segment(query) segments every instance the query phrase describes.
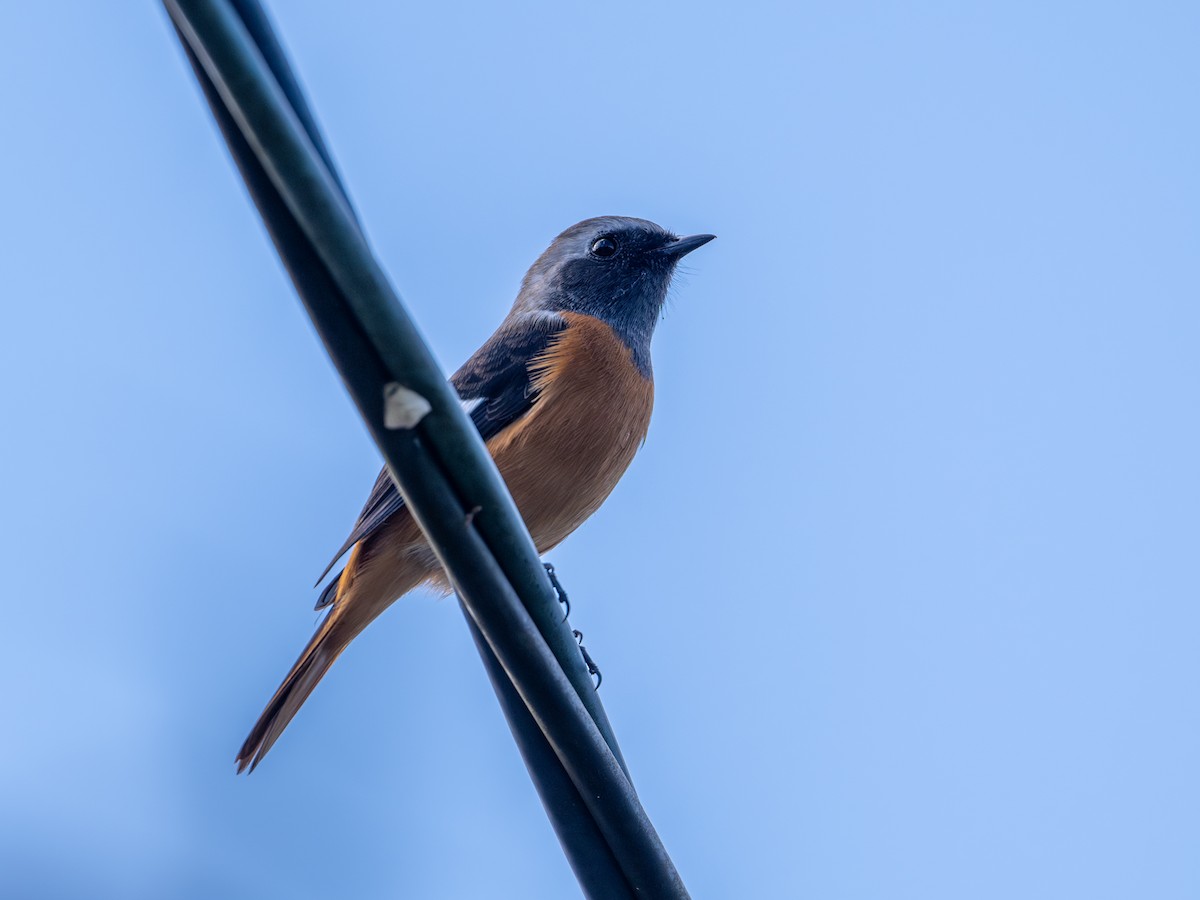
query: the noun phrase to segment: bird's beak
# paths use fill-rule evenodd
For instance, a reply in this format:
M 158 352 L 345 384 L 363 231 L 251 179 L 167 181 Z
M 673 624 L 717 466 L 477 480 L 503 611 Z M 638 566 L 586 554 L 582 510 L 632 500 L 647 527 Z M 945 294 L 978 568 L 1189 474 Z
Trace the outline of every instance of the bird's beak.
M 714 239 L 716 236 L 712 234 L 696 234 L 678 238 L 658 248 L 658 252 L 676 259 L 684 256 Z

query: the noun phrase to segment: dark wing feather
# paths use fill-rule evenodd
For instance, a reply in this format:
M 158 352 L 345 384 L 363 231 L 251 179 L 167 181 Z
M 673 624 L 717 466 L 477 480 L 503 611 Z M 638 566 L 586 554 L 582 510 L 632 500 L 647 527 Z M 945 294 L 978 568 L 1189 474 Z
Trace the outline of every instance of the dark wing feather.
M 344 554 L 358 541 L 382 525 L 389 517 L 402 508 L 403 502 L 385 466 L 381 471 L 363 508 L 349 536 L 340 548 L 317 580 L 318 585 Z M 315 609 L 321 609 L 327 604 L 324 592 Z
M 530 362 L 547 348 L 551 338 L 567 326 L 558 316 L 532 314 L 509 319 L 450 379 L 463 402 L 481 400 L 470 412 L 470 417 L 484 440 L 488 440 L 524 415 L 537 400 L 529 368 Z M 385 467 L 381 472 L 349 536 L 318 580 L 319 584 L 343 555 L 356 543 L 372 534 L 403 507 L 404 503 Z M 317 610 L 332 603 L 335 592 L 327 588 L 318 601 Z
M 331 579 L 322 591 L 313 609 L 319 611 L 331 605 L 335 602 L 342 573 L 340 570 L 338 575 Z

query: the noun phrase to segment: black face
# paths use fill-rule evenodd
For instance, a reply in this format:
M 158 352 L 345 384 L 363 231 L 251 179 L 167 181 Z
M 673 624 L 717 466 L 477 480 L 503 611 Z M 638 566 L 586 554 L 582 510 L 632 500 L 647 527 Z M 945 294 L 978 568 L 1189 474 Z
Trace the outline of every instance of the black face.
M 602 317 L 613 314 L 619 307 L 648 304 L 656 308 L 661 305 L 676 259 L 662 250 L 676 240 L 675 236 L 656 226 L 631 225 L 614 229 L 610 223 L 601 223 L 601 227 L 581 236 L 584 240 L 575 242 L 575 252 L 566 254 L 558 267 L 553 287 L 570 295 L 570 307 L 585 311 L 580 307 L 588 307 L 593 315 Z
M 674 235 L 648 223 L 635 222 L 617 228 L 613 222 L 603 222 L 575 244 L 574 251 L 561 261 L 552 280 L 556 307 L 593 316 L 609 324 L 631 349 L 638 363 L 648 372 L 650 339 L 663 305 L 677 259 L 662 250 L 675 240 Z
M 637 364 L 649 375 L 649 346 L 678 258 L 711 238 L 707 235 L 680 239 L 654 223 L 641 219 L 622 217 L 604 217 L 582 221 L 563 232 L 529 270 L 517 302 L 517 309 L 586 314 L 606 322 L 629 347 Z

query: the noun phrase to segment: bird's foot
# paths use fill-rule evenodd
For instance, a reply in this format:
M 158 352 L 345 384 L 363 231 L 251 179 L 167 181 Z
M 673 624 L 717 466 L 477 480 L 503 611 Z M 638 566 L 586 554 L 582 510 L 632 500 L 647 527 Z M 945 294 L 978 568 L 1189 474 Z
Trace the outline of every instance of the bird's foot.
M 582 658 L 589 674 L 596 677 L 595 691 L 598 690 L 602 681 L 602 675 L 599 669 L 583 644 L 583 634 L 578 630 L 573 630 L 573 634 L 578 642 Z
M 570 602 L 567 594 L 558 579 L 553 564 L 549 563 L 543 563 L 544 567 L 552 586 L 556 593 L 558 601 L 565 607 L 564 622 L 569 617 L 570 611 Z

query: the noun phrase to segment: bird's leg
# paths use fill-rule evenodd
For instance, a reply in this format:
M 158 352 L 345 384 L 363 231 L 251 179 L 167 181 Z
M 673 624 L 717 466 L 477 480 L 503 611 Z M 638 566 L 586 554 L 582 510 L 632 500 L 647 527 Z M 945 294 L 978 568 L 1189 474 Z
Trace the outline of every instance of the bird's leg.
M 569 617 L 570 611 L 570 602 L 567 594 L 558 579 L 553 564 L 544 562 L 544 566 L 552 586 L 556 593 L 558 601 L 565 607 L 564 622 Z
M 595 691 L 598 690 L 602 681 L 602 674 L 585 647 L 582 642 L 583 636 L 579 630 L 573 630 L 573 634 L 578 642 L 582 658 L 589 674 L 596 677 Z
M 567 594 L 557 577 L 556 571 L 552 563 L 544 563 L 548 577 L 560 603 L 565 607 L 564 622 L 570 614 L 570 602 Z M 596 677 L 595 690 L 599 689 L 602 679 L 602 674 L 582 642 L 583 636 L 579 630 L 573 630 L 573 634 L 577 640 L 583 661 L 589 674 Z

